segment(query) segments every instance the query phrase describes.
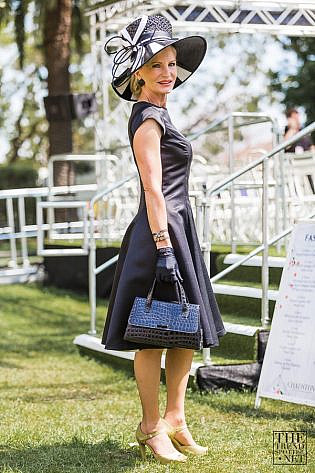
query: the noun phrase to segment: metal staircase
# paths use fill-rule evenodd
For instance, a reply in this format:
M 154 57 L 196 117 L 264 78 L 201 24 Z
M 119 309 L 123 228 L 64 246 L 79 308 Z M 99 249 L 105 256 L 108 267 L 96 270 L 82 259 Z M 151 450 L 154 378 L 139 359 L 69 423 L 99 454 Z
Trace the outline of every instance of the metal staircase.
M 268 274 L 269 262 L 279 267 L 283 266 L 284 258 L 279 259 L 275 257 L 271 260 L 268 254 L 269 247 L 277 243 L 291 233 L 293 226 L 288 227 L 270 239 L 267 231 L 268 207 L 268 161 L 280 156 L 279 152 L 306 134 L 315 130 L 315 122 L 291 139 L 277 146 L 270 152 L 244 168 L 236 172 L 210 190 L 204 189 L 203 195 L 196 195 L 196 225 L 205 262 L 210 274 L 210 259 L 211 241 L 209 237 L 209 227 L 210 217 L 209 210 L 211 206 L 211 197 L 218 194 L 222 189 L 226 189 L 230 184 L 234 184 L 238 178 L 259 165 L 263 166 L 262 224 L 263 232 L 262 244 L 247 255 L 237 255 L 230 267 L 222 271 L 210 279 L 215 293 L 221 293 L 238 296 L 252 297 L 261 299 L 262 305 L 261 326 L 244 325 L 224 322 L 227 331 L 231 333 L 248 336 L 254 336 L 258 330 L 269 328 L 270 320 L 268 309 L 268 301 L 277 299 L 277 291 L 268 288 Z M 96 310 L 95 277 L 100 271 L 117 260 L 118 256 L 105 263 L 99 268 L 95 268 L 95 246 L 92 242 L 90 257 L 90 288 L 91 322 L 89 334 L 81 334 L 73 342 L 80 347 L 104 352 L 99 340 L 97 342 L 91 338 L 96 336 Z M 262 272 L 262 289 L 215 283 L 222 277 L 241 265 L 245 264 L 255 257 L 250 263 L 255 265 L 259 261 Z M 108 189 L 96 196 L 93 202 L 109 197 L 112 189 Z M 210 349 L 203 349 L 204 364 L 211 364 Z M 91 224 L 91 236 L 93 225 L 93 211 L 91 206 L 89 215 Z M 115 352 L 110 355 L 126 357 L 124 353 Z M 134 176 L 130 176 L 116 186 L 122 185 Z M 307 218 L 315 218 L 315 211 L 307 216 Z M 262 257 L 257 257 L 259 252 L 264 252 Z
M 38 255 L 88 255 L 89 267 L 90 333 L 76 337 L 75 343 L 86 347 L 95 346 L 96 328 L 96 276 L 117 261 L 118 255 L 96 268 L 96 240 L 109 241 L 107 233 L 111 234 L 113 238 L 118 238 L 132 214 L 132 209 L 127 207 L 126 214 L 120 213 L 120 230 L 116 231 L 110 223 L 112 220 L 110 203 L 118 195 L 137 196 L 135 190 L 137 173 L 135 172 L 104 189 L 96 184 L 62 187 L 53 187 L 51 176 L 48 188 L 0 191 L 0 199 L 5 200 L 7 209 L 7 224 L 0 229 L 0 239 L 10 241 L 11 256 L 10 267 L 0 270 L 0 281 L 7 282 L 25 281 L 37 272 L 37 266 L 29 264 L 27 244 L 29 238 L 36 236 L 37 240 Z M 231 206 L 236 209 L 235 193 L 239 187 L 238 179 L 259 166 L 262 166 L 262 182 L 261 215 L 262 243 L 246 255 L 236 254 L 235 222 L 232 222 L 231 245 L 232 253 L 227 256 L 224 262 L 231 265 L 211 278 L 214 293 L 261 299 L 261 326 L 246 325 L 224 322 L 228 332 L 252 337 L 259 330 L 269 327 L 270 319 L 268 311 L 268 301 L 277 299 L 277 291 L 269 288 L 268 267 L 283 267 L 284 258 L 268 257 L 268 249 L 284 239 L 292 230 L 292 225 L 282 228 L 280 232 L 270 238 L 268 230 L 269 179 L 269 170 L 268 165 L 270 160 L 281 160 L 281 151 L 305 135 L 315 130 L 315 122 L 285 142 L 276 146 L 271 151 L 223 180 L 208 190 L 204 185 L 202 192 L 193 191 L 196 227 L 205 263 L 210 275 L 211 230 L 210 225 L 214 206 L 223 190 L 230 193 Z M 262 273 L 262 288 L 217 283 L 217 281 L 241 265 L 260 265 Z M 82 240 L 82 247 L 64 250 L 44 248 L 44 235 L 46 231 L 51 240 L 70 239 Z M 58 208 L 78 208 L 80 220 L 74 222 L 55 223 L 53 209 Z M 27 196 L 37 200 L 37 225 L 29 225 L 25 224 L 25 215 L 24 200 Z M 97 163 L 104 162 L 113 155 L 74 155 L 53 158 L 68 160 L 93 160 Z M 15 198 L 18 202 L 19 231 L 15 230 L 13 204 Z M 282 197 L 280 208 L 284 208 L 284 199 L 283 176 L 280 171 L 280 180 L 278 195 Z M 16 246 L 17 239 L 21 241 L 22 263 L 19 267 Z M 78 192 L 89 192 L 91 197 L 85 200 L 77 199 Z M 204 350 L 204 363 L 211 363 L 209 348 Z M 287 222 L 284 209 L 278 224 Z M 315 211 L 303 217 L 308 218 L 315 218 Z M 47 210 L 47 223 L 44 222 L 44 210 Z M 103 207 L 108 210 L 109 214 L 102 212 Z M 231 221 L 233 221 L 233 212 L 231 212 Z M 257 255 L 262 252 L 262 256 Z

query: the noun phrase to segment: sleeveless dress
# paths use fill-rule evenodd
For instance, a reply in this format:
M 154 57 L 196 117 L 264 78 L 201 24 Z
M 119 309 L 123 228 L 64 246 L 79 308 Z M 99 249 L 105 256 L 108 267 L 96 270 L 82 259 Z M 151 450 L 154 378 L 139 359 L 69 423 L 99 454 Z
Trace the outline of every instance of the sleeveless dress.
M 106 349 L 135 351 L 153 346 L 126 341 L 123 338 L 129 316 L 135 297 L 147 297 L 155 276 L 157 253 L 156 247 L 148 221 L 144 190 L 133 149 L 133 138 L 136 131 L 143 121 L 149 118 L 155 119 L 162 129 L 161 145 L 162 183 L 162 191 L 166 202 L 168 230 L 180 272 L 183 279 L 183 286 L 189 302 L 200 305 L 200 314 L 204 347 L 214 347 L 219 345 L 218 338 L 226 334 L 220 312 L 215 298 L 198 239 L 188 192 L 188 182 L 193 153 L 190 142 L 178 131 L 172 123 L 166 108 L 142 101 L 134 103 L 128 124 L 128 132 L 135 163 L 139 174 L 141 191 L 139 207 L 137 213 L 127 228 L 122 241 L 109 300 L 108 310 L 101 342 Z M 153 298 L 166 301 L 178 301 L 177 283 L 158 282 L 155 286 Z

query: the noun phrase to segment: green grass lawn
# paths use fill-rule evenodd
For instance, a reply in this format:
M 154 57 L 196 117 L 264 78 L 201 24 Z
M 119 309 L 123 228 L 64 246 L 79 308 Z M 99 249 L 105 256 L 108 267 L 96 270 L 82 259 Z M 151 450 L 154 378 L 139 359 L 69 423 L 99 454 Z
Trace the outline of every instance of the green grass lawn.
M 190 458 L 186 465 L 158 465 L 150 454 L 147 461 L 141 462 L 137 449 L 132 445 L 135 440 L 134 434 L 141 412 L 135 383 L 132 374 L 79 355 L 73 341 L 76 335 L 87 331 L 89 326 L 89 311 L 87 298 L 73 293 L 35 285 L 23 286 L 0 286 L 0 323 L 1 333 L 0 358 L 0 472 L 5 473 L 11 472 L 36 473 L 114 473 L 193 472 L 197 470 L 204 473 L 274 472 L 315 472 L 315 441 L 314 408 L 267 399 L 263 399 L 260 410 L 254 409 L 255 393 L 230 391 L 203 395 L 190 387 L 187 393 L 187 420 L 196 439 L 210 447 L 209 455 L 203 458 Z M 308 430 L 308 466 L 272 466 L 272 430 Z M 102 329 L 106 308 L 104 301 L 99 301 L 98 312 L 98 329 Z M 165 404 L 166 393 L 165 386 L 161 385 L 161 407 Z

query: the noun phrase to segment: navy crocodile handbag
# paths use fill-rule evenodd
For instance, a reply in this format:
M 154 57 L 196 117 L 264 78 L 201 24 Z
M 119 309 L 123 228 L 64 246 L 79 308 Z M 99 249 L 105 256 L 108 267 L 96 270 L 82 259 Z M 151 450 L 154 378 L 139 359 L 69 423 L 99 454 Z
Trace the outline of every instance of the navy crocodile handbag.
M 179 286 L 180 293 L 179 301 L 169 302 L 152 299 L 156 281 L 156 277 L 148 294 L 147 298 L 139 297 L 135 297 L 133 305 L 130 313 L 126 330 L 123 338 L 128 341 L 151 345 L 166 348 L 183 348 L 199 350 L 202 348 L 202 331 L 200 323 L 200 305 L 189 303 L 182 285 L 178 279 L 176 282 Z

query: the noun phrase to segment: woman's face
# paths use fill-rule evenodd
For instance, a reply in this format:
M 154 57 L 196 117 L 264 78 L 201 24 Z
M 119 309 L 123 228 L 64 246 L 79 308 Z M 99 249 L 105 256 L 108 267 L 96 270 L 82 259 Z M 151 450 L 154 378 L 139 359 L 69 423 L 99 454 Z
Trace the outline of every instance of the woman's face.
M 152 95 L 164 95 L 169 93 L 173 88 L 177 77 L 176 56 L 176 49 L 170 46 L 158 53 L 147 63 L 142 66 L 136 73 L 138 79 L 142 78 L 145 82 L 145 84 L 142 88 L 141 94 Z

